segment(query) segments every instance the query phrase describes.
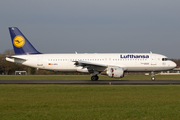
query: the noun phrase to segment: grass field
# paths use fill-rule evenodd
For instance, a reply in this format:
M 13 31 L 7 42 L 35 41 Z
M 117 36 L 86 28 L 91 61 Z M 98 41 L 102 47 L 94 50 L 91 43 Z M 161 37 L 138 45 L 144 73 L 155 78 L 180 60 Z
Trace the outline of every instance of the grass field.
M 73 76 L 74 75 L 70 76 L 72 75 L 67 76 L 65 75 L 66 76 L 61 75 L 63 76 L 53 75 L 55 76 L 44 75 L 40 76 L 42 75 L 37 76 L 33 75 L 27 76 L 11 76 L 1 75 L 0 78 L 0 80 L 90 80 L 91 78 L 91 76 L 89 75 L 85 76 L 81 75 Z M 145 76 L 141 75 L 143 76 L 126 76 L 123 78 L 118 79 L 116 78 L 110 78 L 107 76 L 99 76 L 99 80 L 151 80 L 151 76 Z M 180 76 L 155 76 L 156 78 L 156 80 L 180 80 Z
M 29 120 L 33 119 L 40 120 L 60 120 L 58 119 L 77 120 L 100 120 L 128 119 L 133 120 L 145 119 L 152 120 L 152 119 L 159 120 L 173 119 L 175 120 L 180 119 L 180 85 L 165 85 L 161 86 L 155 85 L 150 86 L 118 85 L 51 85 L 10 85 L 6 85 L 0 84 L 0 120 L 23 120 L 27 119 Z

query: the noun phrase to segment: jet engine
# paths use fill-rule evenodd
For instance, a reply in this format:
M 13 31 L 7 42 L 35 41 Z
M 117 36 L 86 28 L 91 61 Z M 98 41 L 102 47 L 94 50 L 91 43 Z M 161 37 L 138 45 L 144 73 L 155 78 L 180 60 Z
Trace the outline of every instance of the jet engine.
M 124 70 L 122 68 L 118 67 L 114 67 L 110 68 L 107 68 L 106 74 L 110 77 L 115 78 L 120 78 L 124 77 Z

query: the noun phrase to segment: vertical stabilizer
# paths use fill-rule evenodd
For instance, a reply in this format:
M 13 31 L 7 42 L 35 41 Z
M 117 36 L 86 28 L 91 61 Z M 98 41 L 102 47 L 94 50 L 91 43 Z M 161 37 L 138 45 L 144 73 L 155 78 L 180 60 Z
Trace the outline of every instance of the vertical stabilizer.
M 21 32 L 17 27 L 9 27 L 9 30 L 12 41 L 13 46 L 15 54 L 18 55 L 34 54 L 40 54 L 42 53 L 38 52 L 28 40 Z

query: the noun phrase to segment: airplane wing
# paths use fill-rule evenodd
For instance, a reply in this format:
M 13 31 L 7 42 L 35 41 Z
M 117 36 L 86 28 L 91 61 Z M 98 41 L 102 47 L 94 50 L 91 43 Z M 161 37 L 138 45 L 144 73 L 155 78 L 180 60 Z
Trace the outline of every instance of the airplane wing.
M 86 68 L 90 71 L 102 72 L 103 71 L 109 66 L 107 65 L 96 63 L 95 63 L 84 61 L 72 61 L 76 63 L 73 64 L 77 66 L 77 67 L 81 66 L 83 69 Z
M 98 73 L 96 72 L 100 73 L 103 72 L 106 68 L 111 67 L 119 67 L 125 69 L 123 70 L 127 70 L 127 67 L 124 65 L 117 65 L 119 66 L 115 65 L 112 65 L 102 64 L 90 62 L 84 61 L 72 61 L 76 63 L 73 64 L 77 66 L 77 67 L 81 66 L 83 68 L 81 69 L 87 68 L 90 73 Z

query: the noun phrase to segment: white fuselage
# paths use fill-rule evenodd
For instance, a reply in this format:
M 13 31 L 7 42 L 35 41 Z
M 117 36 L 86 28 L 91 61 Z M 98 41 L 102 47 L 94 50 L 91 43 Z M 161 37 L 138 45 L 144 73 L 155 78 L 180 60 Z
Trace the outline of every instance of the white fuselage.
M 109 53 L 98 54 L 94 53 L 96 54 L 43 54 L 23 55 L 15 55 L 10 58 L 7 57 L 6 60 L 12 62 L 36 68 L 48 70 L 59 71 L 71 71 L 88 72 L 87 68 L 82 68 L 81 66 L 77 67 L 78 66 L 74 65 L 75 61 L 84 61 L 95 64 L 107 65 L 108 67 L 117 66 L 115 67 L 120 67 L 124 69 L 124 71 L 160 71 L 172 69 L 177 66 L 176 65 L 175 63 L 165 58 L 167 58 L 167 57 L 163 55 L 150 53 Z

